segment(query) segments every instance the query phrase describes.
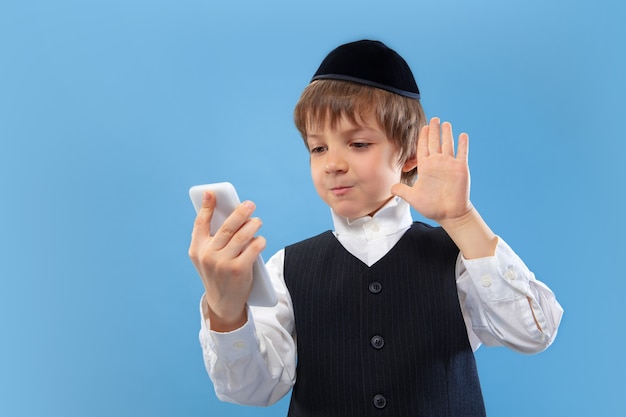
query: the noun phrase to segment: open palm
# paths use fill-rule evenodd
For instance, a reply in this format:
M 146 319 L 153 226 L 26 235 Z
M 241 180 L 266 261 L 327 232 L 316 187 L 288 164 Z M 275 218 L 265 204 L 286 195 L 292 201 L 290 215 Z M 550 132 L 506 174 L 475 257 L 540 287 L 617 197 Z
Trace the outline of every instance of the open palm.
M 451 124 L 447 122 L 441 124 L 439 118 L 433 118 L 428 125 L 422 128 L 419 135 L 416 154 L 417 158 L 418 175 L 415 183 L 411 186 L 404 184 L 397 184 L 392 187 L 392 193 L 404 199 L 416 210 L 425 217 L 436 221 L 440 224 L 449 220 L 459 219 L 469 212 L 472 207 L 469 200 L 470 180 L 468 161 L 468 135 L 464 133 L 459 136 L 456 156 L 454 150 L 454 141 Z

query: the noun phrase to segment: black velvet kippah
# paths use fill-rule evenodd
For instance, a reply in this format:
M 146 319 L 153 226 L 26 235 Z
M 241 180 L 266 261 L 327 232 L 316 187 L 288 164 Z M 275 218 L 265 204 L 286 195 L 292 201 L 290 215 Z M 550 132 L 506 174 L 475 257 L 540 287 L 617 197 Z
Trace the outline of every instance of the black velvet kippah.
M 328 54 L 321 64 L 311 81 L 322 79 L 330 79 L 354 82 L 382 89 L 404 96 L 416 99 L 420 98 L 419 90 L 413 75 L 406 61 L 398 54 L 380 41 L 362 40 L 339 46 Z

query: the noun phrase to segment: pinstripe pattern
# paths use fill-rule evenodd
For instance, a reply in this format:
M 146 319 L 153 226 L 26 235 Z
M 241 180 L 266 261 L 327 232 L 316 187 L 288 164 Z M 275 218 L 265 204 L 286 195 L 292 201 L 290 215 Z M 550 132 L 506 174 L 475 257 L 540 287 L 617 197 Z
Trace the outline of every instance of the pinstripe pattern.
M 285 277 L 293 302 L 298 340 L 298 374 L 289 412 L 289 416 L 485 416 L 484 408 L 474 361 L 458 301 L 454 270 L 458 249 L 441 228 L 434 228 L 422 223 L 415 223 L 391 251 L 374 265 L 368 267 L 344 249 L 330 231 L 286 248 Z M 379 393 L 387 401 L 383 408 L 375 408 L 373 400 Z M 383 288 L 378 294 L 367 289 L 371 282 L 379 282 Z M 382 348 L 373 347 L 370 340 L 379 335 L 384 341 Z

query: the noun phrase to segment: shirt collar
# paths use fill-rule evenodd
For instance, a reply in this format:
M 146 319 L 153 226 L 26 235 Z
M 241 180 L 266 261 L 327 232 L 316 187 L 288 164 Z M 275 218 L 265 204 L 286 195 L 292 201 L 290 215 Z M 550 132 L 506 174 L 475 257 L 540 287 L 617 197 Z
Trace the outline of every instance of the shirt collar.
M 401 198 L 395 196 L 372 216 L 366 216 L 352 220 L 339 216 L 331 210 L 336 236 L 346 236 L 344 235 L 372 240 L 396 233 L 411 226 L 413 221 L 410 210 L 410 205 Z

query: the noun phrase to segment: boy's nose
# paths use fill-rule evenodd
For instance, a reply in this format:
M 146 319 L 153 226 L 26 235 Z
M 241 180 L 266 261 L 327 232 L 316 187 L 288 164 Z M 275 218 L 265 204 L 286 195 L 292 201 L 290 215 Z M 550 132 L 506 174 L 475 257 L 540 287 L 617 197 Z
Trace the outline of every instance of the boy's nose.
M 325 169 L 327 173 L 345 172 L 347 169 L 347 165 L 345 159 L 341 157 L 341 155 L 337 152 L 332 152 L 328 151 L 325 165 Z

